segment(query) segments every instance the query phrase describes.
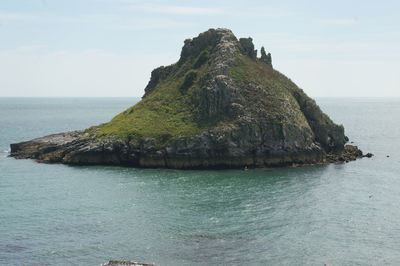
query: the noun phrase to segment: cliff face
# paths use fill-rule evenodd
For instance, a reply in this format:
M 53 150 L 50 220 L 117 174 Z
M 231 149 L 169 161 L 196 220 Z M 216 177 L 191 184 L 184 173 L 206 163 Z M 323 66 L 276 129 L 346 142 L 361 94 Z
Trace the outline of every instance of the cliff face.
M 261 48 L 261 58 L 257 58 L 257 53 L 250 37 L 237 39 L 229 29 L 211 29 L 194 38 L 185 40 L 179 61 L 172 65 L 153 70 L 142 101 L 118 115 L 108 123 L 81 131 L 62 133 L 11 145 L 11 156 L 18 158 L 32 158 L 44 162 L 58 162 L 70 164 L 107 164 L 146 167 L 193 168 L 223 168 L 251 166 L 260 167 L 311 164 L 352 160 L 363 155 L 355 146 L 344 146 L 347 140 L 343 127 L 332 122 L 308 96 L 291 81 L 272 67 L 271 55 Z

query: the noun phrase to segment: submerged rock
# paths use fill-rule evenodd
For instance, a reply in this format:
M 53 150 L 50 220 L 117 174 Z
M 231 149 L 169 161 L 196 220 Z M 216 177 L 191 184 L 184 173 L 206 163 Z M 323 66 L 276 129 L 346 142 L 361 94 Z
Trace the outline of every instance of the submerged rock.
M 362 156 L 364 157 L 370 158 L 374 155 L 372 153 L 368 153 L 364 155 Z M 387 157 L 389 157 L 388 155 Z
M 85 165 L 96 164 L 142 167 L 191 168 L 226 168 L 267 167 L 319 164 L 354 160 L 363 156 L 361 151 L 355 146 L 344 144 L 349 140 L 344 134 L 343 126 L 335 124 L 328 116 L 321 111 L 317 104 L 290 80 L 272 67 L 270 54 L 266 55 L 264 47 L 261 51 L 261 58 L 257 58 L 257 52 L 251 38 L 237 39 L 229 29 L 211 29 L 194 38 L 185 40 L 179 61 L 169 66 L 163 66 L 153 70 L 143 98 L 140 102 L 113 118 L 110 122 L 81 131 L 65 132 L 11 145 L 11 156 L 18 158 L 31 158 L 43 162 Z

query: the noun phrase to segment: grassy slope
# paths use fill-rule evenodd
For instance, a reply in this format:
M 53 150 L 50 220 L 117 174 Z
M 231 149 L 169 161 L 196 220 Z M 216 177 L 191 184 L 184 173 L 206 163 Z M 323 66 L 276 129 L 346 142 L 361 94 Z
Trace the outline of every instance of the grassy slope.
M 192 104 L 198 95 L 201 88 L 201 80 L 211 67 L 208 58 L 212 58 L 212 51 L 209 46 L 198 55 L 188 59 L 184 62 L 175 64 L 172 72 L 166 79 L 161 81 L 152 92 L 135 105 L 129 108 L 115 117 L 108 123 L 89 128 L 87 132 L 99 139 L 103 139 L 109 136 L 114 136 L 120 138 L 132 137 L 137 138 L 149 137 L 154 138 L 161 144 L 183 135 L 187 136 L 196 135 L 206 128 L 207 124 L 201 124 L 196 119 L 197 107 Z M 263 120 L 267 119 L 272 123 L 282 123 L 295 124 L 301 127 L 309 127 L 306 120 L 290 90 L 300 90 L 286 77 L 259 60 L 255 61 L 243 55 L 238 55 L 237 62 L 230 70 L 233 79 L 240 88 L 240 94 L 248 114 L 253 118 Z M 260 85 L 256 89 L 248 87 L 249 81 Z M 188 77 L 194 80 L 188 82 Z M 221 126 L 226 123 L 219 122 Z M 330 119 L 326 117 L 328 124 Z
M 192 97 L 197 94 L 200 87 L 199 83 L 202 77 L 210 68 L 208 60 L 205 56 L 209 57 L 210 48 L 206 48 L 205 53 L 200 53 L 198 57 L 189 58 L 182 64 L 175 64 L 172 72 L 166 79 L 161 81 L 151 93 L 140 101 L 140 102 L 114 117 L 110 122 L 99 126 L 91 127 L 87 131 L 90 135 L 95 134 L 96 138 L 101 139 L 111 135 L 121 138 L 130 137 L 149 137 L 154 138 L 160 143 L 165 143 L 174 138 L 184 135 L 188 136 L 197 134 L 202 131 L 202 126 L 195 120 L 196 108 L 192 103 Z M 196 72 L 195 77 L 193 80 L 193 72 Z
M 253 117 L 262 118 L 268 118 L 273 123 L 287 123 L 296 124 L 302 127 L 309 127 L 306 118 L 300 110 L 298 103 L 291 93 L 289 88 L 294 89 L 299 89 L 284 76 L 266 64 L 258 60 L 253 60 L 243 55 L 239 55 L 235 66 L 230 68 L 233 80 L 241 87 L 241 93 L 248 105 L 246 106 Z M 254 83 L 260 85 L 252 88 L 247 88 L 249 83 Z
M 299 128 L 308 141 L 314 139 L 322 144 L 328 151 L 330 148 L 330 139 L 331 137 L 339 148 L 342 142 L 340 132 L 344 127 L 336 125 L 325 113 L 323 113 L 313 99 L 310 98 L 287 77 L 258 60 L 255 61 L 243 56 L 239 56 L 238 60 L 238 64 L 231 69 L 233 78 L 241 87 L 246 92 L 246 96 L 251 104 L 247 106 L 253 116 L 258 116 L 258 121 L 264 121 L 265 124 L 281 124 L 286 129 L 286 135 L 292 135 L 291 139 L 299 139 L 299 134 L 295 133 Z M 246 86 L 249 82 L 253 82 L 262 86 L 253 89 L 245 90 Z M 264 106 L 264 108 L 256 108 L 259 106 Z

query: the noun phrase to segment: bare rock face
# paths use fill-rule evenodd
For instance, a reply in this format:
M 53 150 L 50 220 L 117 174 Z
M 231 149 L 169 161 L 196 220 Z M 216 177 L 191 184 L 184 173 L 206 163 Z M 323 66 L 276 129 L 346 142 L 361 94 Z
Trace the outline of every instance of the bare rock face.
M 278 167 L 283 166 L 319 164 L 350 161 L 363 156 L 362 152 L 355 146 L 344 146 L 348 139 L 345 135 L 343 126 L 335 124 L 305 93 L 286 77 L 272 68 L 271 55 L 266 53 L 264 47 L 261 48 L 261 58 L 257 58 L 257 53 L 251 38 L 242 38 L 238 40 L 229 29 L 211 29 L 194 38 L 185 40 L 179 61 L 169 66 L 163 66 L 153 70 L 142 101 L 118 115 L 108 123 L 81 131 L 65 132 L 11 145 L 11 155 L 17 159 L 26 158 L 35 159 L 40 162 L 88 165 L 95 164 L 132 166 L 137 167 L 198 168 Z
M 241 47 L 241 52 L 245 55 L 253 59 L 256 59 L 257 55 L 257 50 L 254 50 L 254 45 L 251 37 L 247 38 L 240 38 L 239 40 Z

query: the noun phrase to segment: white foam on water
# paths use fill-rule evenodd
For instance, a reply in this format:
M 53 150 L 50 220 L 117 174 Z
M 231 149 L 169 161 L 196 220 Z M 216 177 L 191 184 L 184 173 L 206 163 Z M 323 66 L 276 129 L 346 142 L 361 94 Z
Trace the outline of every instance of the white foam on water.
M 7 155 L 10 155 L 11 150 L 9 149 L 4 150 L 0 155 L 0 158 L 5 158 L 9 156 Z

